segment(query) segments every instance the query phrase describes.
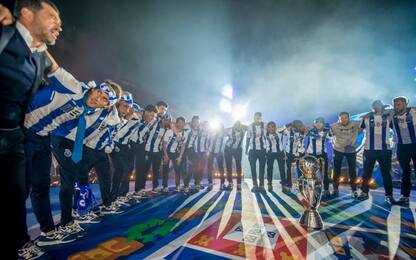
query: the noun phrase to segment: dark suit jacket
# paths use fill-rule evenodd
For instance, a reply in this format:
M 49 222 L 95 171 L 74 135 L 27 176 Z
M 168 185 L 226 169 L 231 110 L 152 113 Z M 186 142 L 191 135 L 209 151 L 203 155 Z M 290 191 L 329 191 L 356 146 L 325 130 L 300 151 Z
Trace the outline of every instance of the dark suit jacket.
M 46 54 L 42 53 L 32 53 L 17 29 L 16 29 L 14 34 L 0 55 L 0 128 L 13 128 L 18 126 L 22 123 L 27 105 L 31 92 L 31 90 L 37 78 L 37 68 L 40 63 L 40 56 Z

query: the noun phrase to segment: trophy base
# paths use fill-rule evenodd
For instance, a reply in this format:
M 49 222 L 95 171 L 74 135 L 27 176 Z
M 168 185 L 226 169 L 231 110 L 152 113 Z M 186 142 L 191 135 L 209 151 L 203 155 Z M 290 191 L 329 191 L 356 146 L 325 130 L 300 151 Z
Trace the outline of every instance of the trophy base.
M 316 209 L 307 209 L 302 215 L 299 222 L 300 222 L 300 224 L 305 226 L 309 229 L 319 230 L 323 228 L 323 222 L 321 217 L 319 213 Z

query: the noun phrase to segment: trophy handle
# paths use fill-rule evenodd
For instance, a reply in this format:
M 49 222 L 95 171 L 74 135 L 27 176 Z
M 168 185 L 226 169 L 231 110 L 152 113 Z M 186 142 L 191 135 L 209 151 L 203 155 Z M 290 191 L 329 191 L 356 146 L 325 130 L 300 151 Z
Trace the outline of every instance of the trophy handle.
M 314 209 L 316 209 L 319 207 L 321 199 L 322 189 L 322 181 L 315 178 L 315 183 L 314 187 L 313 196 L 311 203 L 311 207 Z

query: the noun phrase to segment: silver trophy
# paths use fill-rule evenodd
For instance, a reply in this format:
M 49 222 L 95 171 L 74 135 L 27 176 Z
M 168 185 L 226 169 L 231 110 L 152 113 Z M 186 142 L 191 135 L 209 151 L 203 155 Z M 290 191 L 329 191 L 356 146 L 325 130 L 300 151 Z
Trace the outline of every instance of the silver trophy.
M 315 156 L 307 155 L 299 159 L 299 168 L 301 175 L 298 179 L 298 185 L 299 191 L 301 195 L 305 200 L 307 205 L 304 204 L 305 210 L 300 219 L 300 224 L 305 226 L 309 229 L 314 229 L 318 230 L 323 228 L 323 224 L 322 219 L 318 211 L 318 208 L 321 200 L 322 184 L 322 179 L 320 173 L 321 166 L 321 162 Z

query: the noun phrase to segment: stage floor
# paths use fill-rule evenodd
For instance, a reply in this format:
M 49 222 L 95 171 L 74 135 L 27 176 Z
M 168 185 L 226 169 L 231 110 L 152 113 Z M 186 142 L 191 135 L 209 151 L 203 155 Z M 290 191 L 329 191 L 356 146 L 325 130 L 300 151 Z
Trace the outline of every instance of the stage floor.
M 152 195 L 129 208 L 121 214 L 103 217 L 103 221 L 98 224 L 83 225 L 88 235 L 73 243 L 44 248 L 53 259 L 116 259 L 255 259 L 416 259 L 416 198 L 413 190 L 409 209 L 398 206 L 389 206 L 384 203 L 384 191 L 380 189 L 371 191 L 370 199 L 362 202 L 353 199 L 347 186 L 342 187 L 340 197 L 321 202 L 320 212 L 324 222 L 324 230 L 308 232 L 297 222 L 304 208 L 295 194 L 288 195 L 281 192 L 280 184 L 274 183 L 274 192 L 254 194 L 250 192 L 251 182 L 247 179 L 243 185 L 242 192 L 231 191 L 219 191 L 218 184 L 210 191 L 205 190 L 187 195 L 174 192 L 172 187 L 169 194 Z M 51 190 L 51 196 L 54 218 L 59 222 L 59 206 L 56 187 Z M 28 203 L 28 222 L 31 226 L 30 231 L 32 236 L 36 236 L 39 231 Z M 94 186 L 95 195 L 99 195 L 98 188 Z M 395 198 L 399 197 L 399 191 L 395 189 Z

